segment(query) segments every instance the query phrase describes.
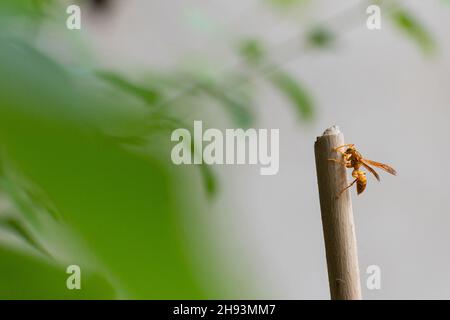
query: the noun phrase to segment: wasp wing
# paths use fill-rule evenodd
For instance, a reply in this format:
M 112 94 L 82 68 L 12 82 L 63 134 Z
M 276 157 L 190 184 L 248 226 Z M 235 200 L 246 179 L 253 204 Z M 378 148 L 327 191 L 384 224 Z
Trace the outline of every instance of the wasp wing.
M 361 159 L 361 162 L 364 167 L 373 174 L 378 181 L 380 181 L 380 178 L 377 172 L 365 162 L 365 159 Z
M 372 165 L 376 167 L 380 168 L 393 175 L 397 175 L 397 171 L 388 165 L 374 161 L 366 159 L 362 159 L 362 162 L 366 164 L 367 165 Z

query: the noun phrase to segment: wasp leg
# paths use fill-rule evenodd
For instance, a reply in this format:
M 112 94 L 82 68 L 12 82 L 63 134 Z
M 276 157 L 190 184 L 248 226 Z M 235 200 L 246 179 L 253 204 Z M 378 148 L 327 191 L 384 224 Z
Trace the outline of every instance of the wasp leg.
M 341 160 L 329 158 L 328 161 L 333 161 L 345 167 L 346 168 L 352 168 L 352 165 L 350 161 L 345 158 L 347 157 L 344 157 L 344 160 L 340 161 Z
M 339 153 L 345 157 L 347 156 L 347 154 L 339 149 L 338 150 L 334 150 L 334 151 Z
M 345 144 L 340 146 L 339 146 L 335 148 L 333 148 L 333 152 L 334 151 L 340 152 L 343 153 L 339 150 L 345 147 L 353 147 L 356 145 L 352 144 Z
M 353 147 L 356 145 L 354 144 L 346 144 L 339 146 L 333 149 L 340 149 L 344 147 Z
M 348 156 L 348 154 L 347 154 L 340 149 L 336 148 L 333 148 L 332 150 L 339 153 L 345 158 L 349 157 Z
M 355 184 L 358 180 L 359 179 L 355 179 L 352 183 L 342 190 L 336 197 L 337 200 L 343 193 L 344 192 Z

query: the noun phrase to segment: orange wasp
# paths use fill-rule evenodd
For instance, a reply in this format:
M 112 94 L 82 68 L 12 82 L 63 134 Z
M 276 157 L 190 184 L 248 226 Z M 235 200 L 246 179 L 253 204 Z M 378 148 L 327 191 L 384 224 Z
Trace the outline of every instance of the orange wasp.
M 397 175 L 397 172 L 393 168 L 388 165 L 374 161 L 363 158 L 361 154 L 357 151 L 354 144 L 346 144 L 333 149 L 333 151 L 340 152 L 343 156 L 343 162 L 336 159 L 327 159 L 343 165 L 347 168 L 353 168 L 352 175 L 355 179 L 350 185 L 345 188 L 338 194 L 337 198 L 346 190 L 351 187 L 356 183 L 357 189 L 357 195 L 361 194 L 365 190 L 367 183 L 367 179 L 364 171 L 360 170 L 361 165 L 362 166 L 372 173 L 379 182 L 380 178 L 378 174 L 370 165 L 380 168 L 393 175 Z M 348 148 L 344 151 L 342 151 L 343 148 Z

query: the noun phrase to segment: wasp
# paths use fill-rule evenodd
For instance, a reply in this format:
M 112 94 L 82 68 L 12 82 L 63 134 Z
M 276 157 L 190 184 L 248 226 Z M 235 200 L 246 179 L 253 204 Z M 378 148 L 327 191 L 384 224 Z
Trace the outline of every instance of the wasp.
M 343 157 L 342 161 L 335 159 L 327 159 L 333 161 L 342 165 L 348 168 L 353 168 L 352 175 L 354 179 L 351 183 L 338 194 L 337 199 L 345 191 L 356 183 L 357 195 L 361 194 L 365 190 L 367 183 L 366 173 L 364 171 L 360 170 L 361 166 L 363 167 L 373 174 L 378 181 L 380 181 L 380 178 L 378 174 L 371 166 L 371 165 L 381 169 L 393 175 L 397 175 L 397 172 L 393 168 L 388 165 L 374 161 L 363 158 L 361 154 L 357 151 L 354 144 L 346 144 L 332 149 L 333 151 L 341 153 Z M 345 151 L 341 151 L 345 148 Z

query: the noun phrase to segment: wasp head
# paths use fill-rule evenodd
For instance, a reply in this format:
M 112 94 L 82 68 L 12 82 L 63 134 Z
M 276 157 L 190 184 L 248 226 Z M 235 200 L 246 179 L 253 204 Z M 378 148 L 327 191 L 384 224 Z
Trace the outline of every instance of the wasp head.
M 353 154 L 356 150 L 357 149 L 353 146 L 349 147 L 348 147 L 345 152 L 347 154 Z

